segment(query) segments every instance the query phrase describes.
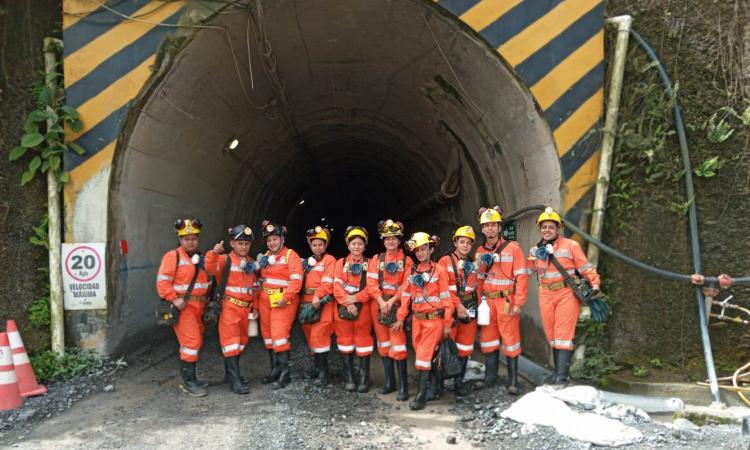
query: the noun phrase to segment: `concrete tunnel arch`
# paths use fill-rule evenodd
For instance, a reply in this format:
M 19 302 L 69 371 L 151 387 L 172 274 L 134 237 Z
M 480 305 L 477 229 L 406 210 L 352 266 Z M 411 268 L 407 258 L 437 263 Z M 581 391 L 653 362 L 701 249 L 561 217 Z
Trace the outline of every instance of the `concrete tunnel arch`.
M 264 217 L 287 224 L 289 245 L 305 256 L 304 231 L 324 218 L 334 230 L 334 255 L 343 253 L 343 229 L 350 224 L 366 225 L 376 246 L 375 222 L 388 216 L 404 220 L 408 232 L 424 229 L 444 236 L 444 250 L 450 244 L 447 238 L 456 226 L 475 223 L 478 206 L 498 203 L 508 212 L 532 203 L 561 204 L 561 168 L 553 137 L 528 88 L 490 46 L 455 17 L 428 1 L 377 2 L 366 0 L 299 3 L 286 0 L 264 4 L 262 11 L 215 14 L 205 25 L 228 30 L 201 29 L 158 71 L 133 105 L 115 151 L 109 197 L 108 240 L 111 252 L 119 252 L 122 239 L 127 241 L 129 252 L 116 264 L 109 264 L 108 352 L 124 350 L 154 333 L 153 309 L 155 272 L 162 254 L 177 245 L 171 225 L 177 217 L 196 216 L 204 220 L 203 249 L 223 238 L 227 224 L 247 223 L 257 232 Z M 524 318 L 524 348 L 541 359 L 547 353 L 532 287 Z M 525 249 L 536 239 L 532 218 L 519 221 L 519 240 Z M 226 143 L 238 139 L 238 147 L 230 151 Z M 371 244 L 369 254 L 379 250 Z M 261 249 L 256 241 L 253 254 Z

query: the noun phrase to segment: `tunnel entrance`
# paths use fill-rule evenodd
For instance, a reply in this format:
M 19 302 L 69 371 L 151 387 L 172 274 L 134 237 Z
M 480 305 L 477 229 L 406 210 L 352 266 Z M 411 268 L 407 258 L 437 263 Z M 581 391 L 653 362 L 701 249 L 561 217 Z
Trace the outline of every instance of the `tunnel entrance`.
M 480 205 L 499 204 L 508 212 L 532 203 L 560 204 L 561 169 L 552 136 L 530 93 L 508 65 L 481 38 L 440 7 L 426 0 L 387 2 L 367 0 L 332 0 L 324 2 L 255 2 L 249 11 L 228 8 L 214 15 L 167 64 L 163 64 L 132 108 L 115 154 L 109 203 L 109 243 L 114 252 L 125 239 L 129 250 L 117 267 L 110 267 L 109 350 L 132 343 L 134 336 L 153 331 L 154 274 L 163 253 L 177 244 L 170 224 L 178 217 L 196 216 L 204 220 L 203 249 L 224 237 L 227 224 L 247 223 L 259 234 L 260 223 L 265 217 L 288 225 L 288 243 L 303 256 L 310 254 L 304 242 L 304 230 L 323 221 L 333 229 L 332 253 L 343 255 L 343 229 L 350 224 L 363 224 L 371 232 L 370 254 L 380 250 L 375 228 L 378 219 L 390 217 L 404 221 L 408 233 L 419 229 L 441 234 L 446 250 L 453 228 L 476 221 L 475 212 Z M 546 352 L 535 303 L 531 298 L 525 316 L 524 346 Z M 519 240 L 526 249 L 534 239 L 532 220 L 519 222 Z M 253 253 L 262 250 L 256 241 Z

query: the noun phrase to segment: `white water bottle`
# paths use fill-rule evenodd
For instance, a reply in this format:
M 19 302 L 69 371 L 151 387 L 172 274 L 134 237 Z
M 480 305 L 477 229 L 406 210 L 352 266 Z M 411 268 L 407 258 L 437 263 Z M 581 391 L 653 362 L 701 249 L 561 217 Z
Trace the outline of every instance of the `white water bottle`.
M 488 304 L 485 296 L 482 296 L 480 305 L 477 308 L 477 326 L 486 326 L 490 324 L 490 308 Z
M 258 315 L 257 311 L 252 311 L 254 312 L 249 313 L 248 336 L 251 337 L 257 337 L 259 333 L 258 326 Z

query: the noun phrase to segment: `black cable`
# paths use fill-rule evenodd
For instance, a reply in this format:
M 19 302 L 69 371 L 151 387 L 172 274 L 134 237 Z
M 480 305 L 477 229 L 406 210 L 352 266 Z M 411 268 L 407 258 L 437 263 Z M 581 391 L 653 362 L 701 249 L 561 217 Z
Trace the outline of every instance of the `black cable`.
M 604 252 L 626 263 L 660 277 L 676 281 L 682 281 L 691 282 L 691 276 L 686 274 L 682 274 L 655 267 L 631 257 L 609 246 L 585 232 L 562 216 L 566 228 L 579 235 L 585 240 L 594 245 Z M 507 216 L 505 220 L 509 221 L 530 212 L 540 212 L 545 210 L 547 206 L 541 205 L 532 205 L 520 209 Z M 750 277 L 741 277 L 739 278 L 732 278 L 734 285 L 750 285 Z M 706 276 L 705 281 L 706 285 L 718 284 L 718 277 Z

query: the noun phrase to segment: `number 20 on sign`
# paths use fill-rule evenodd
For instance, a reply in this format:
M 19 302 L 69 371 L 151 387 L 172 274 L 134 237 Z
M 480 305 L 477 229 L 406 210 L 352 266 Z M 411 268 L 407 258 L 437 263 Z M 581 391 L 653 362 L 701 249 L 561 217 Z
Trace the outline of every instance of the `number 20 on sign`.
M 65 310 L 94 309 L 106 309 L 106 281 L 104 267 L 104 259 L 105 243 L 78 243 L 74 244 L 64 243 L 63 248 L 63 277 Z

